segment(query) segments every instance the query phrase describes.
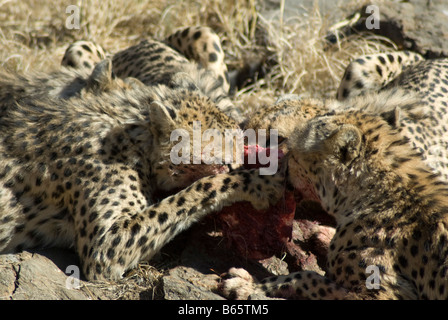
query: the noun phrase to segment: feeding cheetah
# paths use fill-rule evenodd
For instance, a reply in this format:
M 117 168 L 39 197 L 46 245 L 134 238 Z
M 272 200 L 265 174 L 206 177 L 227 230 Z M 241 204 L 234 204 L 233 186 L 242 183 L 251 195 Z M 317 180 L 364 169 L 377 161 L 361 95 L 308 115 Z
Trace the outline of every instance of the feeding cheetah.
M 288 169 L 290 182 L 308 198 L 318 200 L 326 211 L 335 217 L 337 224 L 336 232 L 328 250 L 326 276 L 308 271 L 303 271 L 285 276 L 268 278 L 258 284 L 244 269 L 231 269 L 221 286 L 223 293 L 229 297 L 244 298 L 254 292 L 263 292 L 268 295 L 292 298 L 327 299 L 448 299 L 448 251 L 447 240 L 448 216 L 447 171 L 446 110 L 448 99 L 448 60 L 442 59 L 425 61 L 418 55 L 407 53 L 370 55 L 354 61 L 347 69 L 338 92 L 338 101 L 321 101 L 288 97 L 272 107 L 270 116 L 276 123 L 285 124 L 289 153 Z M 376 270 L 378 288 L 370 287 L 372 270 Z M 364 78 L 376 71 L 380 84 L 369 83 L 376 77 Z M 256 127 L 260 120 L 252 120 Z
M 269 295 L 315 299 L 416 299 L 420 298 L 443 299 L 448 298 L 448 238 L 448 188 L 423 162 L 419 154 L 415 153 L 404 138 L 381 117 L 360 111 L 351 111 L 341 114 L 321 116 L 299 125 L 289 140 L 289 156 L 288 167 L 290 180 L 295 187 L 311 189 L 327 210 L 335 216 L 337 224 L 336 233 L 329 248 L 327 269 L 325 277 L 310 271 L 304 271 L 284 276 L 266 279 L 256 286 L 248 274 L 239 269 L 230 270 L 230 275 L 235 276 L 224 283 L 224 291 L 244 296 L 255 290 L 265 292 Z M 379 269 L 378 289 L 368 289 L 369 265 Z
M 326 113 L 333 110 L 354 109 L 367 111 L 376 114 L 381 114 L 407 137 L 412 145 L 422 156 L 426 164 L 430 166 L 435 173 L 440 173 L 443 180 L 448 182 L 448 142 L 446 138 L 448 130 L 447 98 L 448 86 L 448 59 L 425 60 L 418 54 L 404 51 L 382 54 L 367 55 L 354 60 L 347 68 L 337 93 L 337 100 L 322 101 L 317 99 L 301 99 L 297 96 L 289 95 L 283 97 L 274 105 L 256 112 L 246 124 L 246 128 L 261 129 L 269 129 L 279 128 L 279 140 L 287 139 L 298 123 Z M 424 103 L 427 108 L 419 109 L 419 115 L 415 112 L 408 113 L 402 106 Z M 398 104 L 395 112 L 393 104 Z M 368 93 L 368 98 L 362 98 Z M 374 93 L 378 92 L 381 97 Z
M 0 184 L 0 252 L 14 252 L 29 248 L 49 246 L 72 246 L 79 255 L 83 273 L 87 279 L 117 279 L 141 260 L 148 260 L 165 244 L 177 234 L 205 215 L 238 201 L 250 201 L 255 208 L 264 208 L 277 201 L 283 193 L 283 175 L 261 176 L 257 170 L 242 170 L 229 172 L 228 164 L 173 164 L 169 155 L 176 142 L 169 138 L 174 129 L 183 129 L 192 135 L 193 121 L 200 121 L 202 130 L 215 129 L 221 132 L 224 146 L 226 129 L 239 129 L 237 122 L 222 112 L 215 101 L 200 89 L 201 80 L 211 87 L 222 88 L 222 81 L 213 74 L 206 74 L 200 79 L 179 69 L 165 82 L 145 84 L 134 78 L 116 78 L 111 60 L 106 59 L 98 63 L 91 69 L 70 70 L 66 69 L 51 74 L 15 75 L 3 75 L 0 80 Z M 174 191 L 180 191 L 157 202 L 155 194 L 159 191 Z M 150 41 L 138 48 L 146 49 Z M 163 54 L 161 49 L 154 53 Z

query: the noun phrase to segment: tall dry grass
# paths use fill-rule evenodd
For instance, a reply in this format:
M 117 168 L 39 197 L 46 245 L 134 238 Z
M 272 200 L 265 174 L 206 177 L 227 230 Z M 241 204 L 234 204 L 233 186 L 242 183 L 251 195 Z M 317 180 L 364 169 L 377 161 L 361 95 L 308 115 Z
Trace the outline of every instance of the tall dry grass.
M 316 5 L 308 11 L 289 19 L 284 18 L 280 10 L 277 16 L 268 20 L 259 13 L 260 3 L 255 0 L 180 0 L 137 0 L 133 1 L 121 0 L 63 0 L 59 1 L 39 0 L 0 0 L 0 68 L 12 71 L 45 70 L 58 68 L 65 50 L 69 43 L 79 39 L 94 40 L 111 52 L 115 52 L 148 37 L 162 38 L 180 27 L 188 25 L 207 25 L 213 28 L 221 37 L 226 55 L 226 61 L 231 68 L 240 66 L 253 56 L 261 53 L 272 63 L 266 64 L 267 72 L 266 77 L 235 93 L 235 101 L 250 108 L 271 101 L 277 96 L 284 93 L 295 93 L 320 97 L 333 96 L 344 69 L 348 62 L 357 55 L 388 50 L 393 46 L 373 36 L 369 38 L 357 36 L 346 38 L 333 45 L 329 45 L 325 40 L 331 21 L 335 21 L 335 17 L 322 16 Z M 80 9 L 81 17 L 79 29 L 67 29 L 65 23 L 70 14 L 65 11 L 68 5 L 77 5 Z M 285 3 L 281 0 L 280 6 Z

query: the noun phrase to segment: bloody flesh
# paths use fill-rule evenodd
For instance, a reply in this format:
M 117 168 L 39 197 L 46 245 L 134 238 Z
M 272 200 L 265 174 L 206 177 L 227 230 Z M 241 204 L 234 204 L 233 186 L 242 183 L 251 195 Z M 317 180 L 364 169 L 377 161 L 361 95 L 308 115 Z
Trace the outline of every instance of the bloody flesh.
M 284 250 L 287 242 L 291 240 L 293 224 L 296 206 L 296 200 L 293 191 L 285 191 L 284 195 L 276 204 L 271 206 L 264 210 L 257 211 L 249 202 L 239 202 L 224 208 L 217 215 L 217 219 L 221 224 L 224 238 L 226 238 L 230 246 L 236 249 L 239 254 L 252 259 L 264 259 L 269 257 Z M 267 156 L 269 156 L 270 149 L 266 149 L 259 146 L 245 146 L 245 162 L 244 167 L 248 169 L 261 167 L 258 160 L 260 152 L 267 152 Z M 251 152 L 257 152 L 257 163 L 253 164 L 248 164 L 248 159 Z M 279 151 L 279 163 L 284 154 Z

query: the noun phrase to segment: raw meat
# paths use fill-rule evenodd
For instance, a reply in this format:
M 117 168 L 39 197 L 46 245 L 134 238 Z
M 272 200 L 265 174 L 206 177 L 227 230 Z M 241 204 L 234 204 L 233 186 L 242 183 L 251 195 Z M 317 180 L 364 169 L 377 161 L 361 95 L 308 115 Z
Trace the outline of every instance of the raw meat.
M 248 202 L 239 202 L 227 207 L 223 208 L 216 216 L 217 221 L 221 224 L 224 238 L 227 239 L 229 246 L 236 249 L 238 253 L 248 258 L 259 260 L 268 258 L 277 253 L 284 251 L 287 243 L 291 240 L 296 204 L 296 200 L 293 191 L 285 191 L 284 197 L 275 204 L 264 210 L 258 211 Z M 248 169 L 261 167 L 258 160 L 258 156 L 261 152 L 265 152 L 268 157 L 270 150 L 259 146 L 245 146 L 245 162 L 244 167 Z M 248 164 L 248 157 L 253 152 L 257 152 L 257 164 Z M 279 163 L 284 155 L 280 150 L 278 156 Z

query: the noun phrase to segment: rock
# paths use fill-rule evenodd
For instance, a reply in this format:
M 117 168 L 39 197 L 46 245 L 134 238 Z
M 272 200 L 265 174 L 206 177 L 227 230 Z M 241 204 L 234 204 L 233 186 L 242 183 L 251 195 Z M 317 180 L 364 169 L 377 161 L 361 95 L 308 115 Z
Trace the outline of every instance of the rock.
M 281 1 L 284 1 L 284 6 L 283 19 L 285 23 L 289 23 L 292 19 L 308 14 L 316 7 L 319 11 L 321 16 L 329 17 L 333 18 L 344 14 L 345 4 L 349 4 L 351 0 L 327 1 L 329 0 L 264 0 L 259 2 L 259 7 L 260 13 L 266 20 L 275 19 L 279 19 L 282 13 L 280 10 L 281 5 Z
M 54 248 L 41 251 L 42 254 L 24 251 L 20 253 L 0 255 L 0 300 L 105 300 L 128 299 L 153 299 L 155 286 L 147 277 L 140 274 L 115 282 L 102 281 L 91 282 L 82 280 L 82 274 L 78 272 L 76 264 L 67 264 L 79 261 L 72 251 Z
M 84 290 L 73 288 L 74 282 L 66 275 L 50 260 L 42 255 L 25 252 L 17 254 L 0 255 L 0 299 L 29 300 L 75 300 L 96 299 L 97 295 L 91 295 Z
M 259 260 L 257 262 L 271 274 L 274 275 L 286 275 L 290 273 L 289 267 L 287 263 L 283 260 L 277 257 L 277 256 L 273 256 L 267 259 Z
M 368 31 L 389 38 L 397 45 L 400 50 L 409 50 L 417 52 L 428 58 L 444 57 L 448 57 L 448 3 L 444 0 L 423 0 L 393 1 L 390 0 L 386 1 L 372 1 L 371 5 L 377 6 L 379 15 L 379 29 L 372 24 L 373 12 L 370 11 L 366 12 L 367 5 L 359 9 L 360 19 L 349 28 L 342 29 L 342 33 L 348 34 L 354 31 L 359 32 Z
M 163 277 L 162 281 L 163 299 L 170 300 L 224 300 L 224 298 L 217 294 L 213 293 L 217 288 L 219 276 L 210 274 L 209 275 L 205 275 L 192 268 L 180 266 L 170 270 L 168 275 Z

